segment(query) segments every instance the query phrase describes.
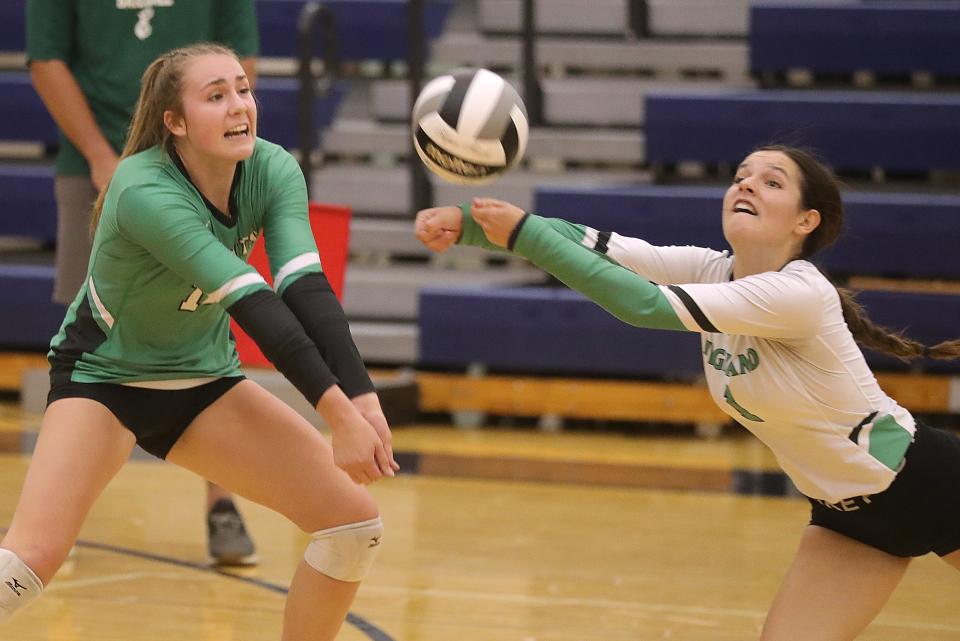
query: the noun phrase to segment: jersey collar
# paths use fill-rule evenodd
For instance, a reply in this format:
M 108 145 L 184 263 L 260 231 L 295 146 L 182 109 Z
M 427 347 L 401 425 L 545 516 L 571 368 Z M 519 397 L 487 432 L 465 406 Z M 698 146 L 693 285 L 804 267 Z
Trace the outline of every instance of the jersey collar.
M 220 210 L 210 201 L 206 198 L 193 181 L 181 159 L 175 149 L 170 149 L 170 156 L 177 168 L 194 188 L 200 196 L 208 210 L 218 222 L 229 228 L 234 227 L 237 222 L 237 218 L 236 214 L 238 210 L 236 197 L 243 169 L 243 161 L 237 162 L 233 180 L 231 185 L 229 197 L 229 213 L 225 213 Z

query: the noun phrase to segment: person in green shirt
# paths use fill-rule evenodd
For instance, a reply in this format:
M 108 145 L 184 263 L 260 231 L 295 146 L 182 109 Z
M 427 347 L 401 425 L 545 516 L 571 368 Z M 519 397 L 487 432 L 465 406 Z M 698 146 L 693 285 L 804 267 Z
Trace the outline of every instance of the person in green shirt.
M 345 315 L 325 276 L 309 224 L 306 182 L 294 158 L 280 147 L 256 137 L 257 109 L 246 74 L 233 52 L 219 45 L 205 44 L 170 51 L 147 68 L 130 135 L 115 174 L 93 208 L 96 231 L 87 277 L 50 346 L 51 390 L 34 454 L 10 528 L 0 544 L 0 600 L 0 619 L 33 601 L 62 564 L 93 502 L 126 460 L 134 444 L 285 515 L 312 538 L 293 577 L 284 614 L 283 640 L 328 641 L 335 637 L 380 544 L 383 530 L 378 510 L 365 485 L 396 473 L 390 431 L 373 385 L 351 337 Z M 231 316 L 319 412 L 331 430 L 331 442 L 284 403 L 242 375 L 229 328 Z M 261 232 L 265 238 L 275 292 L 245 259 Z
M 141 74 L 157 56 L 172 48 L 206 40 L 224 43 L 237 51 L 250 82 L 254 84 L 259 43 L 253 1 L 201 0 L 27 0 L 27 54 L 33 84 L 62 132 L 56 160 L 55 192 L 58 218 L 53 300 L 66 306 L 75 298 L 83 282 L 91 250 L 90 217 L 92 203 L 115 171 L 137 100 Z M 254 545 L 228 492 L 209 482 L 207 486 L 208 542 L 210 561 L 224 565 L 247 565 L 257 562 Z

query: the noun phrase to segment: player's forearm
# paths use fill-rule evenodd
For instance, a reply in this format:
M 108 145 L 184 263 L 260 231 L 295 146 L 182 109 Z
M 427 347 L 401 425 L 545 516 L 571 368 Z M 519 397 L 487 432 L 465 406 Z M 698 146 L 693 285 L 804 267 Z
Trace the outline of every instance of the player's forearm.
M 470 212 L 470 203 L 464 203 L 459 206 L 463 214 L 462 231 L 459 244 L 475 246 L 494 251 L 503 251 L 502 247 L 495 245 L 488 240 L 482 228 L 474 221 Z M 564 219 L 540 217 L 544 222 L 564 237 L 576 243 L 589 246 L 584 242 L 589 229 L 584 225 L 569 222 Z
M 301 322 L 307 334 L 315 344 L 322 357 L 337 378 L 346 395 L 351 399 L 375 389 L 352 337 L 346 317 L 325 276 L 321 273 L 305 274 L 283 290 L 282 299 Z
M 616 317 L 632 325 L 653 328 L 681 330 L 686 329 L 659 288 L 651 282 L 624 268 L 609 262 L 602 256 L 558 232 L 546 219 L 533 215 L 524 218 L 512 250 L 556 277 L 569 287 L 584 294 Z
M 33 61 L 30 66 L 32 83 L 54 120 L 67 137 L 88 161 L 105 156 L 116 156 L 115 152 L 97 124 L 87 101 L 74 76 L 65 63 L 59 60 Z

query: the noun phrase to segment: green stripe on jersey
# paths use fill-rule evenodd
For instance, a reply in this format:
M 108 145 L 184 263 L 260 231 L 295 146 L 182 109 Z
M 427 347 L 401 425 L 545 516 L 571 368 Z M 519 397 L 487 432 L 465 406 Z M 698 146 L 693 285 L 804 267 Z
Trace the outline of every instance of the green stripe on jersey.
M 899 468 L 912 441 L 912 435 L 889 415 L 885 415 L 874 421 L 869 437 L 869 454 L 889 468 L 895 471 Z

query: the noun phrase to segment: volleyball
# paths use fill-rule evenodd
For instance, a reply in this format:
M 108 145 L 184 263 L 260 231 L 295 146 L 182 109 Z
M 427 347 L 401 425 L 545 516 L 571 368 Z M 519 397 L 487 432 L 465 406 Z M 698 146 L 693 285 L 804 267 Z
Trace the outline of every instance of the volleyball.
M 420 158 L 432 172 L 449 182 L 459 184 L 481 184 L 500 176 L 518 163 L 525 152 L 529 131 L 526 109 L 517 91 L 499 75 L 486 69 L 469 69 L 436 77 L 424 86 L 415 102 L 412 115 L 412 130 L 414 146 Z

